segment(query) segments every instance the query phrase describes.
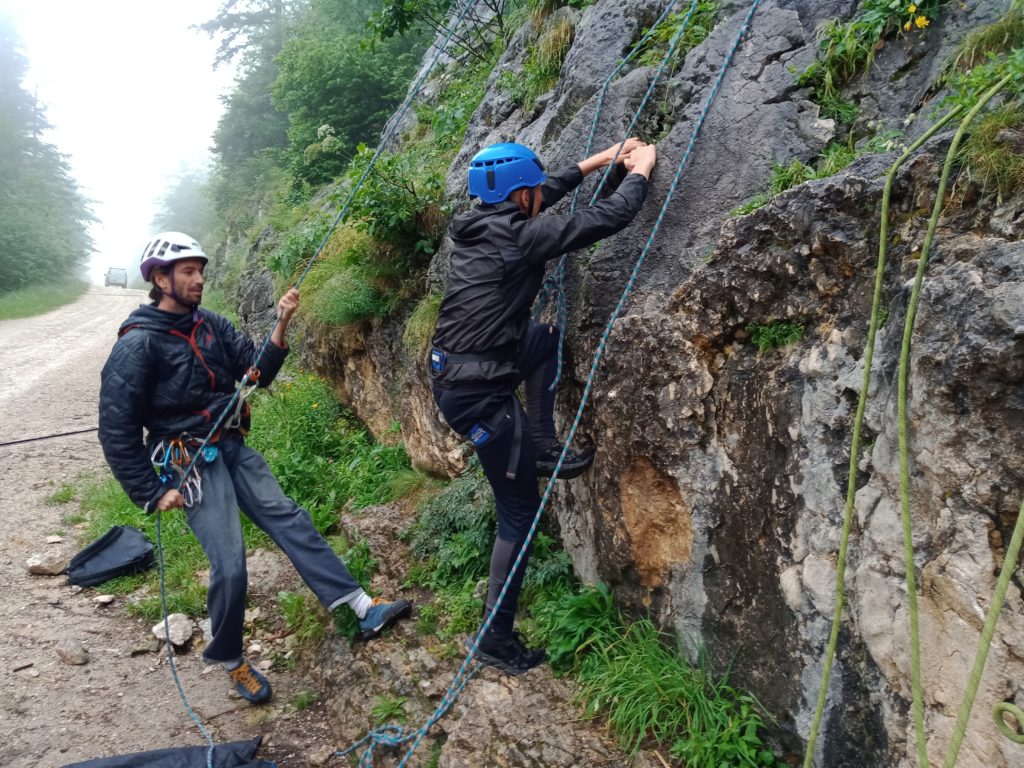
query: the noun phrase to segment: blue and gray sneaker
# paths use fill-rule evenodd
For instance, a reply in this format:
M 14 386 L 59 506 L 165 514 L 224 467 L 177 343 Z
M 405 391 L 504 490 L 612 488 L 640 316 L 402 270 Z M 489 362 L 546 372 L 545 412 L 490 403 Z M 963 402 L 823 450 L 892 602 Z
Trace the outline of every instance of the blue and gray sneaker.
M 263 674 L 243 659 L 239 666 L 229 671 L 229 676 L 237 692 L 245 699 L 253 704 L 261 704 L 270 700 L 272 696 L 272 690 L 269 682 Z
M 399 620 L 406 617 L 411 613 L 412 605 L 409 600 L 401 599 L 391 602 L 385 602 L 380 598 L 376 598 L 373 605 L 368 611 L 365 617 L 359 620 L 360 631 L 356 636 L 356 640 L 367 641 L 376 637 Z

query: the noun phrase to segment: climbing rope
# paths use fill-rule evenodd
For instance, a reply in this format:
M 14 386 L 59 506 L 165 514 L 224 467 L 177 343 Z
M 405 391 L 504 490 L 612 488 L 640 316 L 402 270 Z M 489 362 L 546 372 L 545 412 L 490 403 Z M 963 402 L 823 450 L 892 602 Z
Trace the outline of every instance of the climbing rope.
M 0 448 L 4 447 L 29 443 L 88 433 L 97 431 L 99 427 L 91 427 L 83 429 L 56 433 L 35 437 L 18 439 L 4 442 L 0 442 Z
M 417 79 L 401 107 L 396 114 L 367 165 L 350 191 L 346 201 L 322 239 L 314 254 L 296 282 L 295 287 L 299 287 L 322 252 L 332 234 L 348 213 L 352 203 L 385 147 L 390 141 L 408 110 L 449 43 L 455 31 L 461 24 L 469 11 L 480 0 L 467 0 L 464 4 L 430 62 Z M 235 413 L 240 401 L 250 390 L 250 386 L 258 377 L 258 365 L 270 342 L 272 334 L 268 334 L 249 369 L 205 437 L 196 449 L 180 477 L 178 487 L 179 491 L 185 486 L 213 436 L 218 433 L 228 416 Z M 179 677 L 174 660 L 173 649 L 170 639 L 164 573 L 164 562 L 161 538 L 161 518 L 159 509 L 156 513 L 157 559 L 159 567 L 160 593 L 168 651 L 168 660 L 172 676 L 185 709 L 208 742 L 207 768 L 212 768 L 214 741 L 190 705 Z
M 535 304 L 534 319 L 539 320 L 549 300 L 553 296 L 556 302 L 556 324 L 559 330 L 559 340 L 555 375 L 548 391 L 555 391 L 561 378 L 564 356 L 563 348 L 568 319 L 568 309 L 564 286 L 568 254 L 563 254 L 542 287 Z M 599 95 L 583 155 L 587 158 L 592 151 L 608 88 L 622 70 L 643 48 L 663 21 L 668 17 L 681 0 L 672 0 L 662 13 L 628 54 L 616 67 L 605 81 Z M 647 90 L 623 135 L 623 141 L 630 137 L 683 37 L 698 6 L 698 0 L 692 0 L 679 29 L 672 38 L 668 49 L 655 73 Z M 621 144 L 603 174 L 590 201 L 591 206 L 595 204 L 601 191 L 617 161 L 621 148 Z M 573 192 L 570 204 L 570 212 L 575 211 L 581 187 L 577 187 Z
M 807 743 L 804 764 L 806 768 L 810 766 L 821 721 L 838 638 L 845 595 L 844 581 L 848 544 L 854 507 L 861 431 L 867 403 L 876 337 L 879 324 L 882 290 L 887 257 L 889 214 L 891 192 L 898 171 L 912 155 L 959 113 L 957 108 L 948 113 L 905 150 L 889 169 L 883 191 L 878 255 L 868 333 L 864 354 L 864 369 L 858 403 L 854 418 L 848 474 L 847 492 L 837 562 L 837 585 L 831 632 L 823 664 L 822 680 L 820 685 L 815 713 Z M 920 684 L 915 686 L 914 699 L 918 701 Z
M 388 726 L 370 732 L 360 743 L 370 743 L 369 750 L 380 744 L 407 743 L 411 740 L 412 744 L 400 762 L 398 768 L 406 766 L 423 738 L 432 726 L 457 698 L 469 677 L 480 665 L 474 660 L 479 643 L 491 624 L 500 606 L 532 540 L 551 495 L 559 473 L 577 432 L 590 396 L 600 363 L 612 331 L 634 287 L 640 270 L 650 251 L 685 170 L 708 113 L 716 97 L 727 70 L 761 0 L 753 0 L 738 30 L 692 130 L 686 149 L 680 161 L 657 219 L 609 319 L 597 346 L 581 399 L 561 453 L 552 474 L 547 483 L 534 519 L 495 603 L 469 647 L 469 651 L 438 708 L 425 724 L 411 733 L 406 733 L 401 726 Z M 351 748 L 338 754 L 350 754 Z
M 947 153 L 931 217 L 919 261 L 906 319 L 900 361 L 897 403 L 898 407 L 900 447 L 901 512 L 910 619 L 913 705 L 918 757 L 921 767 L 929 766 L 923 730 L 923 708 L 920 679 L 919 631 L 915 573 L 909 510 L 909 477 L 906 432 L 906 387 L 910 343 L 924 271 L 944 201 L 945 191 L 959 143 L 975 116 L 1010 79 L 1009 74 L 983 95 L 963 119 Z M 904 153 L 890 171 L 884 191 L 879 254 L 868 346 L 865 352 L 865 373 L 855 421 L 847 499 L 837 562 L 835 607 L 816 710 L 807 744 L 804 766 L 808 768 L 812 763 L 815 743 L 820 727 L 832 664 L 836 648 L 844 598 L 844 578 L 852 514 L 860 427 L 866 401 L 873 352 L 874 332 L 877 328 L 882 275 L 887 241 L 889 196 L 896 169 L 927 139 L 959 113 L 959 109 L 953 109 Z M 1021 511 L 983 631 L 972 675 L 962 703 L 952 743 L 946 757 L 945 768 L 953 768 L 983 669 L 995 625 L 1020 548 L 1020 538 L 1024 538 L 1024 504 Z

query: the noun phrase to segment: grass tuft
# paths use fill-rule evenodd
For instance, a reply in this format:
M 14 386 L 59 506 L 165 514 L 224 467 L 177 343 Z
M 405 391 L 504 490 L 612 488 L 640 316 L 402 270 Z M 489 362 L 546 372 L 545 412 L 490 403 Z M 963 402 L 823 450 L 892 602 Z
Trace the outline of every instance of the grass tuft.
M 426 355 L 428 346 L 435 329 L 438 318 L 443 295 L 438 292 L 429 294 L 421 299 L 407 320 L 403 335 L 403 346 L 407 355 L 412 358 L 418 359 Z
M 803 338 L 804 328 L 803 324 L 784 321 L 778 321 L 767 324 L 750 324 L 745 329 L 750 335 L 751 342 L 757 346 L 760 355 L 776 349 L 798 342 Z
M 0 320 L 16 319 L 44 314 L 74 301 L 88 290 L 89 284 L 79 279 L 70 278 L 53 284 L 36 285 L 5 292 L 0 291 Z

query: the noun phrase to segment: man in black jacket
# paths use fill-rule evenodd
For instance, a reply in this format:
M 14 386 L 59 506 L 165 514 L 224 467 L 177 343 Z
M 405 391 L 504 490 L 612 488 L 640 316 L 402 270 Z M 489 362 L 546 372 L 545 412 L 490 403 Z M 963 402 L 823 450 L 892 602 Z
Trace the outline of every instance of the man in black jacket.
M 469 192 L 482 203 L 453 220 L 451 231 L 454 243 L 448 280 L 432 345 L 430 364 L 435 399 L 448 425 L 473 442 L 495 496 L 499 526 L 491 560 L 487 606 L 489 615 L 521 549 L 539 505 L 538 474 L 551 476 L 563 447 L 555 435 L 553 412 L 559 329 L 531 322 L 529 312 L 541 286 L 547 261 L 592 244 L 625 228 L 641 209 L 656 158 L 655 147 L 631 138 L 566 169 L 547 175 L 534 152 L 519 144 L 496 144 L 481 151 L 470 161 Z M 513 628 L 519 593 L 526 567 L 527 550 L 493 621 L 477 650 L 478 659 L 512 674 L 520 674 L 544 661 L 544 649 L 528 649 Z M 538 216 L 581 183 L 586 174 L 609 165 L 615 159 L 630 171 L 614 193 L 595 205 L 570 214 Z M 559 477 L 579 476 L 593 461 L 593 450 L 567 452 Z M 525 382 L 525 414 L 513 391 Z
M 359 617 L 360 639 L 371 639 L 412 610 L 409 601 L 376 602 L 367 595 L 316 530 L 307 511 L 285 496 L 261 455 L 244 444 L 243 437 L 248 428 L 248 409 L 243 399 L 198 458 L 195 471 L 182 479 L 190 458 L 232 398 L 236 383 L 258 362 L 254 377 L 263 388 L 273 381 L 288 353 L 284 335 L 300 300 L 298 292 L 291 288 L 278 303 L 278 321 L 262 356 L 257 362 L 258 348 L 223 317 L 200 308 L 207 259 L 199 244 L 180 231 L 158 234 L 143 251 L 140 267 L 143 278 L 153 283 L 150 305 L 142 305 L 125 321 L 101 375 L 99 438 L 110 468 L 130 498 L 147 512 L 184 508 L 188 523 L 212 564 L 207 603 L 214 637 L 203 653 L 205 662 L 223 664 L 240 695 L 252 703 L 266 702 L 272 695 L 270 684 L 243 656 L 243 626 L 247 579 L 245 553 L 238 507 L 279 545 L 323 605 L 331 611 L 346 603 Z

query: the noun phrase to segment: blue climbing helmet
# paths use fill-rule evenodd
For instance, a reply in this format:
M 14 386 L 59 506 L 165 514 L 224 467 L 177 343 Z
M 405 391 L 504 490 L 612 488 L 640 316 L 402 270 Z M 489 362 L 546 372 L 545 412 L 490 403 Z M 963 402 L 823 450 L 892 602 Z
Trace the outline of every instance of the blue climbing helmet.
M 515 143 L 498 143 L 481 150 L 471 159 L 468 175 L 468 188 L 470 197 L 479 197 L 483 203 L 493 204 L 504 201 L 512 191 L 521 188 L 538 186 L 548 178 L 540 161 L 534 152 L 525 146 Z

